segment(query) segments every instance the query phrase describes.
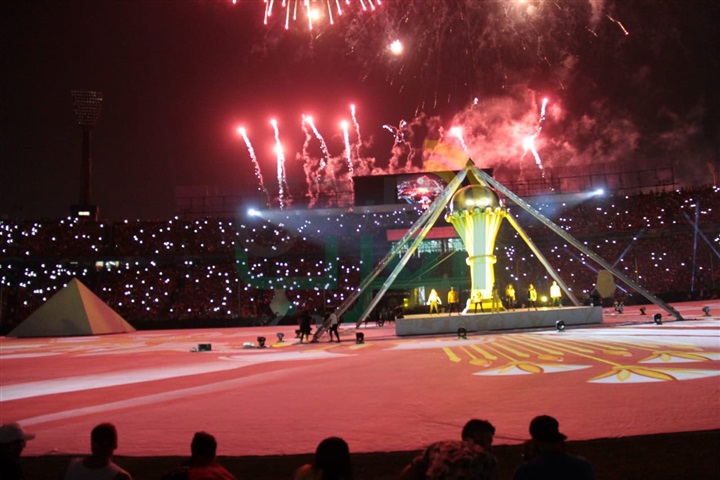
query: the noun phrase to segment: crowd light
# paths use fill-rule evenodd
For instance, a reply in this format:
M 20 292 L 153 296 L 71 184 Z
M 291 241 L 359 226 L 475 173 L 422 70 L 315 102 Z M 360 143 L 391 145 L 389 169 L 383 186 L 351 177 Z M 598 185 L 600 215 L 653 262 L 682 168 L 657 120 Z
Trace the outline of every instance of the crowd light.
M 226 318 L 240 316 L 267 308 L 275 289 L 285 289 L 292 302 L 310 301 L 321 305 L 328 299 L 341 304 L 361 281 L 362 259 L 340 253 L 326 257 L 326 240 L 335 235 L 346 253 L 363 236 L 382 242 L 388 229 L 408 229 L 423 212 L 418 208 L 400 207 L 392 211 L 336 211 L 326 214 L 304 210 L 290 211 L 264 210 L 261 217 L 251 222 L 215 219 L 191 220 L 175 218 L 165 221 L 83 222 L 75 218 L 38 222 L 0 220 L 0 283 L 18 297 L 19 315 L 27 315 L 74 277 L 94 276 L 101 267 L 102 277 L 97 293 L 124 317 L 148 319 Z M 683 272 L 691 266 L 677 256 L 692 249 L 692 236 L 667 238 L 643 235 L 643 229 L 664 227 L 686 210 L 694 215 L 695 205 L 699 205 L 699 222 L 718 223 L 718 192 L 710 191 L 698 199 L 691 193 L 669 193 L 665 201 L 648 203 L 639 209 L 632 208 L 636 197 L 588 200 L 587 204 L 571 205 L 558 213 L 557 224 L 574 232 L 617 231 L 622 235 L 607 236 L 607 240 L 588 240 L 587 247 L 614 261 L 630 246 L 630 253 L 618 262 L 617 267 L 653 292 L 678 291 L 685 287 L 687 276 L 674 273 L 682 266 Z M 533 264 L 535 256 L 515 235 L 513 243 L 498 246 L 498 265 L 519 285 L 546 281 Z M 562 242 L 548 246 L 550 263 L 562 262 L 561 274 L 574 285 L 590 286 L 597 275 L 584 255 L 571 253 Z M 418 248 L 418 256 L 457 249 L 451 240 L 425 240 Z M 265 280 L 268 286 L 260 288 L 237 275 L 243 268 L 254 281 Z M 542 227 L 531 224 L 524 226 L 532 239 Z M 33 259 L 46 257 L 51 251 L 59 260 L 41 263 Z M 236 256 L 236 246 L 247 247 L 245 260 Z M 698 271 L 709 272 L 710 267 L 698 263 Z M 514 266 L 520 263 L 529 267 L 518 273 Z

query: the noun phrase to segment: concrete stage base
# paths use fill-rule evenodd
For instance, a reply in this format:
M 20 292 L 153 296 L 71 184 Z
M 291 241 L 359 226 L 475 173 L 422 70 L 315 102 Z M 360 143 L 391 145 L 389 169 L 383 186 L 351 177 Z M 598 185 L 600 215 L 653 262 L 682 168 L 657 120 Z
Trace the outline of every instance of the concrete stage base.
M 459 314 L 455 313 L 449 317 L 447 313 L 408 315 L 396 321 L 396 335 L 401 336 L 452 333 L 457 333 L 458 328 L 463 327 L 470 333 L 474 332 L 549 327 L 555 328 L 556 321 L 563 320 L 566 326 L 602 323 L 602 307 L 575 307 L 551 308 L 544 307 L 534 310 L 522 309 L 497 313 Z

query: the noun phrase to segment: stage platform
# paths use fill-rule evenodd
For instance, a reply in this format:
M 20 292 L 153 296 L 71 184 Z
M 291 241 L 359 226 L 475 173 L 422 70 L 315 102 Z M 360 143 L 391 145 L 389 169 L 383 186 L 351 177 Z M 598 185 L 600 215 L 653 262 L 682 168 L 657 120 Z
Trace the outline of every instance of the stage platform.
M 396 334 L 400 336 L 457 333 L 458 329 L 462 327 L 466 329 L 468 333 L 475 332 L 555 327 L 557 321 L 562 320 L 566 326 L 573 326 L 589 324 L 600 324 L 603 320 L 603 307 L 592 307 L 588 306 L 578 307 L 572 307 L 554 308 L 522 309 L 492 313 L 467 313 L 461 314 L 455 313 L 451 315 L 445 313 L 408 315 L 401 319 L 396 319 Z
M 193 433 L 202 429 L 217 436 L 220 456 L 288 455 L 312 453 L 321 439 L 334 435 L 345 437 L 354 453 L 418 450 L 437 440 L 459 438 L 462 427 L 469 418 L 487 418 L 496 426 L 495 445 L 516 445 L 528 438 L 528 423 L 538 413 L 557 416 L 563 433 L 572 441 L 720 428 L 720 301 L 673 304 L 687 321 L 673 321 L 652 304 L 643 316 L 637 306 L 625 308 L 623 315 L 605 308 L 602 323 L 567 327 L 563 333 L 551 328 L 469 332 L 466 339 L 458 338 L 456 331 L 442 335 L 397 336 L 394 324 L 341 325 L 341 343 L 330 342 L 326 334 L 316 343 L 298 343 L 293 325 L 182 330 L 157 330 L 95 336 L 46 338 L 0 338 L 0 422 L 17 421 L 38 437 L 28 443 L 24 456 L 87 453 L 90 429 L 100 422 L 111 421 L 119 428 L 118 456 L 187 456 Z M 267 348 L 257 348 L 258 336 L 267 338 Z M 538 311 L 554 322 L 557 311 Z M 664 315 L 661 326 L 652 321 L 656 313 Z M 198 351 L 199 344 L 211 344 L 211 351 Z M 536 313 L 519 311 L 517 315 L 535 318 Z M 705 305 L 711 308 L 711 316 L 703 314 Z M 365 342 L 356 343 L 361 331 Z

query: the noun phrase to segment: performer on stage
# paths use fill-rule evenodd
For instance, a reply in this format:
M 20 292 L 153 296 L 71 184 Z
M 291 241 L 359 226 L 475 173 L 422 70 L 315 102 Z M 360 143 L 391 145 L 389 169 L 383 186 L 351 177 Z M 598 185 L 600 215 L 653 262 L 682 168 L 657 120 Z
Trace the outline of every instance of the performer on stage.
M 533 284 L 531 283 L 528 288 L 527 296 L 528 304 L 528 310 L 532 307 L 534 307 L 536 311 L 537 309 L 537 292 Z
M 479 305 L 482 313 L 485 313 L 484 310 L 482 302 L 482 294 L 480 290 L 477 290 L 473 293 L 471 302 L 474 306 L 474 313 L 477 313 L 478 304 Z
M 330 342 L 334 341 L 333 340 L 333 332 L 337 338 L 336 342 L 341 342 L 338 331 L 339 325 L 339 318 L 336 310 L 330 314 L 328 318 Z
M 498 288 L 496 283 L 493 283 L 491 294 L 491 313 L 499 313 L 501 306 L 501 301 Z
M 449 317 L 452 313 L 455 309 L 460 315 L 459 302 L 459 297 L 457 291 L 454 290 L 454 287 L 452 287 L 448 293 L 448 307 Z
M 514 310 L 514 308 L 516 300 L 516 295 L 515 290 L 512 284 L 510 282 L 506 287 L 505 293 L 507 305 L 509 310 Z
M 551 302 L 552 306 L 561 307 L 561 290 L 559 286 L 554 280 L 550 288 L 550 294 Z
M 437 290 L 433 288 L 430 293 L 428 298 L 428 302 L 430 306 L 429 313 L 439 313 L 439 308 L 438 306 L 441 302 L 440 296 L 438 295 Z

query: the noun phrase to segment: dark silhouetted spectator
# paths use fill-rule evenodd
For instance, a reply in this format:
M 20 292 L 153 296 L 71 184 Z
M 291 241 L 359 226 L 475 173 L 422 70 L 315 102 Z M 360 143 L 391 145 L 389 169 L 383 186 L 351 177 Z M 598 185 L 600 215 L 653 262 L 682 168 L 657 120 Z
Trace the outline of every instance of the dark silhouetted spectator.
M 490 452 L 495 429 L 491 423 L 485 420 L 471 419 L 462 430 L 462 439 L 458 441 L 441 441 L 432 444 L 419 456 L 414 459 L 403 471 L 400 476 L 400 480 L 462 480 L 466 479 L 481 480 L 497 480 L 497 460 Z
M 208 433 L 200 431 L 194 434 L 191 444 L 191 459 L 178 468 L 169 471 L 163 475 L 163 480 L 236 480 L 236 477 L 229 472 L 215 460 L 217 448 L 217 443 L 215 437 Z
M 93 428 L 91 432 L 91 455 L 82 458 L 74 459 L 65 471 L 64 480 L 110 479 L 111 480 L 131 480 L 132 478 L 128 472 L 112 462 L 112 456 L 117 447 L 117 431 L 114 425 L 110 423 L 102 423 Z
M 352 471 L 349 448 L 347 443 L 341 438 L 337 437 L 330 437 L 321 441 L 316 450 L 313 464 L 307 464 L 300 467 L 295 471 L 292 480 L 352 480 Z
M 35 434 L 26 433 L 18 423 L 9 423 L 0 426 L 0 477 L 4 480 L 20 480 L 24 478 L 19 459 L 27 441 L 35 438 Z
M 517 470 L 514 475 L 513 480 L 594 480 L 593 466 L 586 460 L 566 453 L 565 448 L 566 436 L 559 432 L 559 423 L 554 417 L 542 415 L 532 419 L 529 429 L 532 438 L 531 443 L 526 444 L 524 453 L 525 461 Z

